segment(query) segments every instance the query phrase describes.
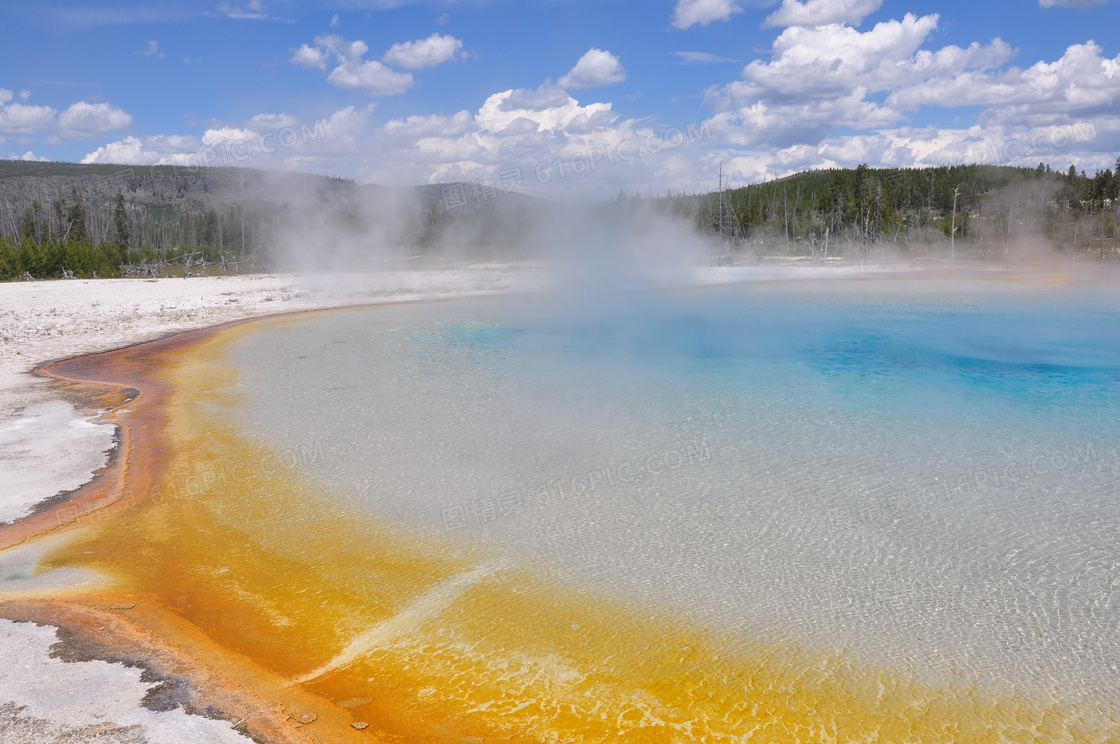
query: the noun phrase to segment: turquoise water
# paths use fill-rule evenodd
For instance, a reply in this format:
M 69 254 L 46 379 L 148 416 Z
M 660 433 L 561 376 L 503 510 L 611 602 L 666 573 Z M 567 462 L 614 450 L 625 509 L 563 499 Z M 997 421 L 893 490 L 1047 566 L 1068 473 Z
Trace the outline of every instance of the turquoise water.
M 248 431 L 286 451 L 319 444 L 324 456 L 306 465 L 312 476 L 337 493 L 340 512 L 405 524 L 449 541 L 485 542 L 579 587 L 652 605 L 681 609 L 700 622 L 865 658 L 932 676 L 979 680 L 1000 688 L 1098 700 L 1120 680 L 1120 305 L 1116 294 L 899 281 L 815 283 L 660 294 L 650 292 L 477 300 L 381 307 L 308 316 L 294 324 L 268 326 L 239 345 L 235 358 L 249 402 L 239 415 Z

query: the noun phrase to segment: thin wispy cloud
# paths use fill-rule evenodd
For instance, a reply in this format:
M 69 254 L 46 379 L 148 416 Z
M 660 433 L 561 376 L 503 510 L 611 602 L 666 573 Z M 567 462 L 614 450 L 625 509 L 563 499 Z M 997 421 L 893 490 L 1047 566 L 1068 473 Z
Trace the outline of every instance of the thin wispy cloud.
M 739 60 L 720 56 L 704 52 L 686 51 L 679 51 L 674 53 L 681 64 L 702 64 L 729 63 L 738 62 Z
M 1114 0 L 1039 0 L 1040 7 L 1059 7 L 1086 8 L 1094 6 L 1103 5 Z
M 161 59 L 166 57 L 166 54 L 159 51 L 159 42 L 156 40 L 150 40 L 146 49 L 145 50 L 133 52 L 134 55 L 146 57 L 153 57 Z
M 207 15 L 220 15 L 231 19 L 244 20 L 263 20 L 287 23 L 295 23 L 293 19 L 286 18 L 269 15 L 266 11 L 262 0 L 250 0 L 245 6 L 235 5 L 229 2 L 221 2 L 217 8 L 217 14 L 208 11 Z
M 197 14 L 179 5 L 152 3 L 152 4 L 116 6 L 92 4 L 72 5 L 45 5 L 37 6 L 36 11 L 47 19 L 67 26 L 90 27 L 124 25 L 174 23 L 180 23 L 196 18 Z

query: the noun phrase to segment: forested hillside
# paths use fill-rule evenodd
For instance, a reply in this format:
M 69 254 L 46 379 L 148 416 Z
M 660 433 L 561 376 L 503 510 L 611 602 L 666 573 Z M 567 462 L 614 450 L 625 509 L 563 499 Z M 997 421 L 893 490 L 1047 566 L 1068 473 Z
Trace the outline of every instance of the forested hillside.
M 1005 254 L 1022 241 L 1048 242 L 1057 252 L 1117 257 L 1120 249 L 1118 180 L 1112 170 L 1104 170 L 1091 177 L 1072 168 L 1062 175 L 1041 164 L 1036 169 L 972 165 L 923 169 L 877 169 L 867 168 L 811 171 L 780 180 L 709 194 L 696 199 L 695 216 L 701 228 L 735 244 L 739 251 L 774 251 L 821 257 L 828 245 L 829 255 L 863 253 L 889 245 L 909 255 L 950 244 L 967 255 Z
M 13 278 L 28 274 L 37 278 L 59 277 L 71 271 L 75 276 L 118 276 L 130 263 L 139 267 L 175 259 L 182 271 L 207 263 L 251 267 L 265 265 L 277 208 L 270 196 L 279 185 L 267 173 L 235 169 L 181 169 L 168 166 L 138 167 L 21 162 L 0 162 L 0 277 Z M 304 189 L 311 195 L 354 185 L 336 179 L 294 175 L 284 177 L 282 187 Z
M 471 241 L 467 249 L 485 257 L 487 232 L 515 233 L 527 221 L 519 214 L 532 209 L 536 200 L 500 193 L 457 209 L 447 210 L 440 187 L 398 188 L 358 185 L 349 180 L 312 175 L 264 172 L 241 168 L 182 168 L 170 166 L 118 166 L 0 161 L 0 279 L 213 273 L 284 268 L 285 262 L 298 266 L 315 265 L 316 252 L 329 253 L 345 243 L 348 262 L 360 262 L 369 255 L 415 256 L 454 242 Z
M 478 261 L 529 257 L 541 236 L 542 216 L 566 209 L 516 193 L 470 197 L 472 184 L 447 184 L 410 188 L 363 186 L 338 178 L 226 168 L 139 167 L 0 161 L 0 279 L 176 275 L 292 268 L 356 268 L 392 259 L 415 265 L 448 257 Z M 700 195 L 670 195 L 657 199 L 620 198 L 594 208 L 598 219 L 633 219 L 634 208 L 683 217 L 714 238 L 713 258 L 722 263 L 776 256 L 858 260 L 892 251 L 906 258 L 947 253 L 963 257 L 999 256 L 1023 247 L 1114 260 L 1120 257 L 1120 180 L 1113 171 L 1059 173 L 1040 167 L 964 166 L 923 169 L 842 169 L 811 171 L 775 181 Z M 447 206 L 449 188 L 466 202 L 461 208 Z

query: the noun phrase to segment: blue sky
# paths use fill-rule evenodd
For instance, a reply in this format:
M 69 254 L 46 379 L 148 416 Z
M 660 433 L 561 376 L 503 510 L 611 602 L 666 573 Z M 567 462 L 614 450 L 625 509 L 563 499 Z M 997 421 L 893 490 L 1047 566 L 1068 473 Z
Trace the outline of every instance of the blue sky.
M 613 195 L 619 190 L 710 190 L 721 163 L 733 183 L 750 183 L 808 168 L 857 165 L 906 166 L 981 161 L 1094 170 L 1115 167 L 1120 145 L 1120 2 L 1071 0 L 1007 0 L 987 3 L 916 0 L 677 0 L 642 2 L 598 0 L 465 0 L 458 2 L 392 0 L 184 2 L 47 2 L 0 5 L 0 157 L 127 164 L 224 164 L 340 175 L 365 183 L 412 184 L 469 179 L 541 194 L 580 199 Z

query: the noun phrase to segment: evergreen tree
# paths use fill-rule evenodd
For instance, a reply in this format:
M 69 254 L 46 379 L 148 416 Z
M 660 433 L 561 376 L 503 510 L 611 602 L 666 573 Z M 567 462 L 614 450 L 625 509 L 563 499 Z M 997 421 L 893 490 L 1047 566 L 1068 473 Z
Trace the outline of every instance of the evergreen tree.
M 17 247 L 8 238 L 0 237 L 0 280 L 4 280 L 17 278 L 22 275 L 22 270 Z
M 30 240 L 38 242 L 36 234 L 36 222 L 34 209 L 31 207 L 27 207 L 21 220 L 19 236 L 20 241 Z
M 90 237 L 87 229 L 85 209 L 75 185 L 72 189 L 72 201 L 65 213 L 66 235 L 67 242 L 80 243 L 89 242 Z
M 125 206 L 125 201 L 122 193 L 119 189 L 114 201 L 113 216 L 114 242 L 122 249 L 127 249 L 130 242 L 130 219 Z

